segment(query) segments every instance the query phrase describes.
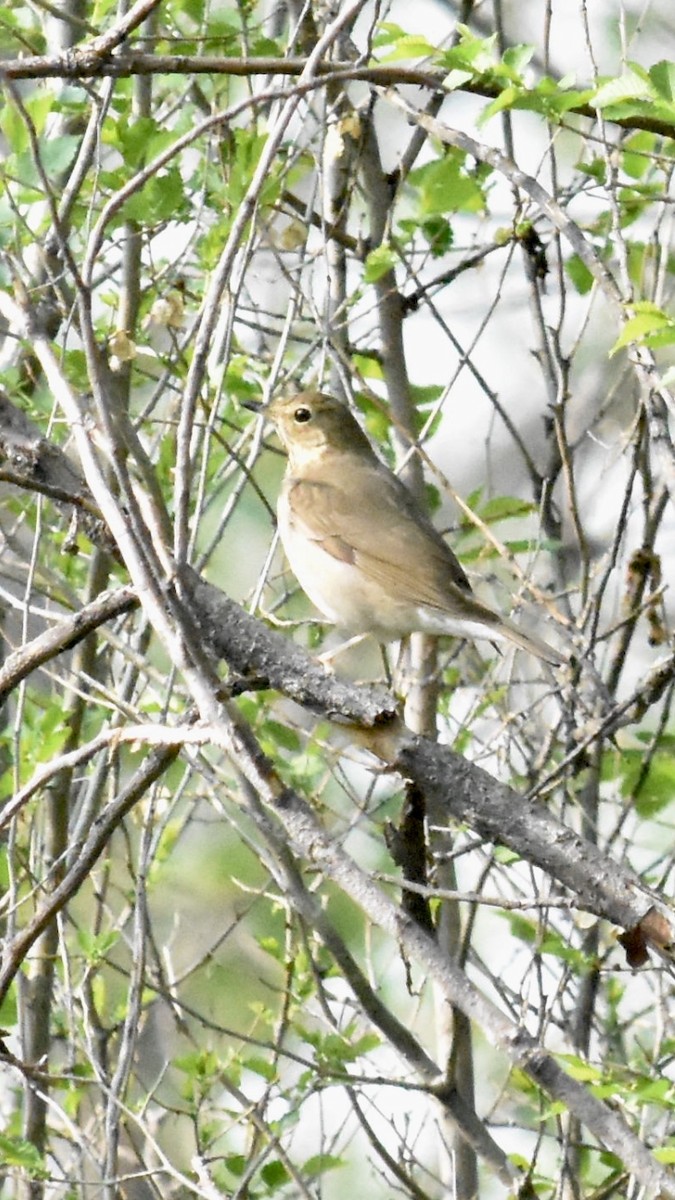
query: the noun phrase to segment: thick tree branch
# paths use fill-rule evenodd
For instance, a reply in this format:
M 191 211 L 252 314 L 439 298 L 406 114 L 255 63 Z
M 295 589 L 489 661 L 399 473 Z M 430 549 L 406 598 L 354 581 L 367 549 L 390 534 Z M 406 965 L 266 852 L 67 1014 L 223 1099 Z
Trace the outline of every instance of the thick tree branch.
M 438 821 L 450 816 L 478 830 L 488 840 L 506 845 L 571 889 L 582 907 L 626 930 L 638 928 L 652 909 L 658 913 L 661 921 L 647 926 L 649 938 L 660 951 L 668 951 L 675 938 L 675 926 L 669 909 L 634 875 L 561 823 L 540 802 L 527 802 L 517 792 L 447 748 L 413 736 L 398 717 L 396 700 L 381 687 L 360 687 L 337 679 L 286 637 L 254 618 L 217 588 L 187 569 L 180 574 L 184 592 L 193 610 L 205 645 L 237 675 L 237 690 L 245 689 L 247 676 L 258 687 L 265 684 L 304 707 L 340 724 L 354 726 L 354 733 L 389 766 L 422 788 L 434 803 L 434 819 Z M 79 614 L 45 636 L 45 641 L 16 653 L 23 657 L 9 660 L 2 677 L 4 696 L 27 672 L 68 646 L 81 619 L 97 621 L 95 609 L 83 618 Z M 42 461 L 59 472 L 66 457 L 54 446 Z M 17 410 L 0 409 L 0 421 L 4 411 L 15 422 Z M 116 599 L 110 598 L 110 616 L 119 611 Z M 131 593 L 119 601 L 132 606 Z M 79 496 L 83 485 L 76 474 Z
M 158 55 L 128 50 L 109 58 L 113 38 L 108 34 L 67 55 L 48 55 L 0 60 L 0 79 L 21 80 L 56 78 L 70 79 L 125 78 L 135 75 L 222 75 L 245 78 L 274 75 L 297 78 L 304 72 L 306 58 L 200 56 L 179 54 Z M 317 64 L 316 73 L 323 80 L 329 76 L 334 82 L 359 80 L 382 86 L 412 85 L 443 92 L 447 71 L 441 68 L 415 68 L 388 64 L 363 66 L 348 62 L 331 61 Z M 675 125 L 671 122 L 637 114 L 629 117 L 612 119 L 611 123 L 627 130 L 646 130 L 671 139 L 675 135 Z M 455 90 L 493 99 L 502 94 L 499 86 L 483 80 L 463 84 Z M 598 114 L 591 104 L 578 104 L 567 109 L 565 115 L 572 114 L 596 121 Z M 129 34 L 125 31 L 119 42 Z

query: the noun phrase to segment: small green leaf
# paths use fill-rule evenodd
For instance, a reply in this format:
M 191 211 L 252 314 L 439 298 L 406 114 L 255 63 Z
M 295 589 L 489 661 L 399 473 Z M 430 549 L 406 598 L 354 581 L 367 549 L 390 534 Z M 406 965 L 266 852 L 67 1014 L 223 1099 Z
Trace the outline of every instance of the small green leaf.
M 498 496 L 489 500 L 477 510 L 480 516 L 485 523 L 495 523 L 509 518 L 526 516 L 536 511 L 536 506 L 532 502 L 526 501 L 518 497 L 508 496 Z
M 661 60 L 649 69 L 649 78 L 657 95 L 668 101 L 675 101 L 675 63 L 671 60 Z
M 365 379 L 374 379 L 380 381 L 384 378 L 384 374 L 381 362 L 373 356 L 361 354 L 354 354 L 353 359 L 355 370 Z
M 619 76 L 608 79 L 598 87 L 591 101 L 593 107 L 601 109 L 624 100 L 635 99 L 650 100 L 653 96 L 653 89 L 647 72 L 636 64 L 632 64 Z
M 580 162 L 576 165 L 579 172 L 595 180 L 601 184 L 605 183 L 607 172 L 607 165 L 604 159 L 596 156 L 589 162 Z
M 523 95 L 524 89 L 516 85 L 512 85 L 504 88 L 496 98 L 487 105 L 479 115 L 477 123 L 479 127 L 484 126 L 491 117 L 508 108 L 512 108 L 520 97 Z
M 657 1079 L 644 1078 L 637 1081 L 633 1089 L 633 1093 L 642 1103 L 658 1103 L 670 1107 L 674 1098 L 674 1092 L 673 1083 L 664 1076 Z
M 9 148 L 13 154 L 19 155 L 29 148 L 30 142 L 28 131 L 26 124 L 18 110 L 13 104 L 6 104 L 0 112 L 0 129 L 4 135 Z M 5 149 L 5 160 L 8 155 Z
M 396 255 L 389 245 L 380 245 L 374 249 L 367 255 L 364 272 L 364 279 L 367 284 L 375 283 L 389 271 L 393 269 L 396 263 Z
M 578 255 L 572 255 L 565 263 L 565 269 L 575 288 L 580 295 L 585 295 L 592 289 L 594 276 Z
M 472 71 L 464 69 L 456 68 L 448 72 L 443 81 L 443 88 L 448 91 L 451 91 L 462 88 L 465 84 L 472 80 L 474 76 Z
M 262 1167 L 260 1173 L 262 1179 L 270 1192 L 276 1191 L 290 1181 L 290 1176 L 287 1169 L 280 1160 L 273 1160 Z
M 378 62 L 384 63 L 405 60 L 412 60 L 436 55 L 436 48 L 432 45 L 421 35 L 404 34 L 391 43 L 391 49 L 387 54 L 379 56 Z
M 672 1145 L 664 1146 L 652 1149 L 652 1153 L 655 1159 L 660 1162 L 666 1164 L 670 1164 L 675 1163 L 675 1144 Z
M 601 1083 L 603 1078 L 602 1071 L 575 1055 L 571 1054 L 557 1054 L 556 1056 L 562 1064 L 570 1077 L 580 1082 L 597 1083 Z
M 656 136 L 646 131 L 642 131 L 633 135 L 623 143 L 621 153 L 621 161 L 623 169 L 631 178 L 638 179 L 643 177 L 652 165 L 652 157 L 654 153 L 656 144 Z
M 16 992 L 13 984 L 0 1004 L 0 1028 L 4 1029 L 8 1027 L 13 1026 L 17 1023 L 18 1013 Z
M 299 751 L 301 744 L 297 732 L 288 726 L 269 718 L 265 723 L 263 733 L 266 740 L 270 740 L 277 746 L 293 752 Z
M 150 178 L 139 192 L 129 198 L 123 206 L 123 213 L 126 220 L 136 220 L 145 226 L 159 224 L 167 220 L 186 220 L 192 209 L 187 205 L 181 173 L 175 165 Z
M 419 188 L 420 200 L 420 209 L 423 216 L 434 214 L 462 211 L 479 212 L 485 208 L 485 196 L 482 188 L 475 177 L 466 172 L 464 164 L 466 157 L 463 152 L 451 150 L 440 159 L 415 169 L 409 176 L 410 183 Z
M 520 76 L 525 67 L 530 63 L 535 51 L 535 47 L 530 44 L 517 44 L 506 49 L 503 55 L 502 62 L 514 76 Z
M 80 144 L 80 138 L 74 135 L 64 135 L 57 137 L 40 139 L 40 158 L 45 171 L 49 174 L 59 174 L 65 171 L 70 165 Z
M 421 230 L 428 244 L 433 257 L 441 257 L 452 247 L 454 240 L 454 233 L 452 227 L 446 218 L 437 213 L 423 220 L 421 224 Z
M 39 1151 L 32 1143 L 21 1138 L 8 1136 L 0 1133 L 0 1157 L 4 1167 L 21 1167 L 31 1179 L 43 1179 L 48 1177 L 48 1173 L 45 1169 L 42 1157 Z
M 336 1156 L 328 1154 L 317 1154 L 307 1159 L 304 1163 L 302 1169 L 303 1176 L 315 1178 L 323 1174 L 327 1171 L 339 1168 L 345 1165 L 344 1160 Z
M 476 37 L 466 25 L 458 24 L 456 28 L 460 36 L 459 42 L 450 49 L 437 56 L 437 61 L 450 71 L 457 68 L 468 70 L 473 77 L 493 71 L 498 62 L 497 43 L 497 35 L 493 34 L 485 38 Z
M 654 338 L 658 336 L 658 344 L 666 344 L 675 341 L 675 321 L 656 305 L 650 302 L 640 302 L 632 305 L 635 315 L 627 320 L 619 336 L 610 351 L 610 356 L 614 355 L 618 350 L 634 342 L 641 342 L 647 345 L 655 345 Z
M 423 385 L 415 384 L 411 384 L 410 389 L 411 397 L 417 408 L 431 407 L 438 400 L 443 393 L 444 389 L 441 385 L 431 384 Z
M 393 44 L 400 38 L 406 36 L 406 33 L 401 26 L 393 22 L 382 21 L 378 24 L 377 29 L 372 43 L 374 48 L 378 48 L 388 46 Z
M 243 1175 L 249 1161 L 246 1156 L 237 1154 L 232 1154 L 224 1157 L 223 1164 L 231 1174 L 238 1178 Z
M 78 932 L 77 939 L 88 963 L 96 965 L 104 960 L 109 952 L 119 940 L 119 931 L 110 931 L 94 934 L 82 927 Z
M 620 760 L 621 794 L 627 799 L 632 797 L 636 788 L 635 809 L 639 816 L 645 819 L 655 816 L 670 804 L 675 796 L 675 755 L 668 751 L 658 750 L 652 756 L 647 773 L 644 774 L 645 751 L 641 750 L 623 749 Z
M 516 913 L 506 913 L 504 916 L 508 923 L 514 936 L 527 945 L 533 945 L 538 935 L 538 927 L 536 921 Z
M 514 851 L 504 846 L 496 846 L 493 852 L 493 857 L 496 863 L 507 866 L 515 862 L 520 861 L 520 855 Z
M 243 1060 L 242 1065 L 245 1069 L 249 1070 L 260 1076 L 270 1083 L 277 1078 L 277 1070 L 273 1063 L 257 1056 L 252 1056 Z

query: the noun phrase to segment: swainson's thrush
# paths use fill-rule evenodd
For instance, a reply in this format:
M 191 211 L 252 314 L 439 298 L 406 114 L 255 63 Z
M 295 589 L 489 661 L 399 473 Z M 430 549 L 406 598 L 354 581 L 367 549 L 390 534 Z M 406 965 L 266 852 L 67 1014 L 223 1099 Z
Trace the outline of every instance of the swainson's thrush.
M 381 642 L 395 641 L 414 632 L 512 642 L 537 657 L 558 666 L 563 656 L 542 640 L 525 633 L 474 596 L 465 573 L 451 549 L 417 505 L 408 489 L 376 456 L 364 432 L 345 405 L 324 393 L 306 392 L 275 400 L 262 411 L 275 426 L 289 457 L 277 510 L 280 536 L 291 567 L 304 591 L 325 617 L 352 633 L 371 633 Z

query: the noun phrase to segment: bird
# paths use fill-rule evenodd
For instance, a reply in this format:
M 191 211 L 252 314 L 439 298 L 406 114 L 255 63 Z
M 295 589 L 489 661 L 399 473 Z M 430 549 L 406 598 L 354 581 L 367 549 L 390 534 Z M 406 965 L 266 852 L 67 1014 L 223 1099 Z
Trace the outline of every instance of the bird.
M 476 597 L 458 559 L 402 481 L 381 461 L 352 412 L 344 403 L 323 392 L 306 391 L 273 399 L 266 407 L 249 402 L 246 406 L 263 412 L 275 428 L 289 457 L 277 505 L 278 530 L 288 562 L 302 589 L 325 618 L 351 634 L 371 634 L 381 643 L 397 641 L 415 632 L 512 643 L 551 665 L 562 665 L 563 656 L 542 639 L 527 633 Z

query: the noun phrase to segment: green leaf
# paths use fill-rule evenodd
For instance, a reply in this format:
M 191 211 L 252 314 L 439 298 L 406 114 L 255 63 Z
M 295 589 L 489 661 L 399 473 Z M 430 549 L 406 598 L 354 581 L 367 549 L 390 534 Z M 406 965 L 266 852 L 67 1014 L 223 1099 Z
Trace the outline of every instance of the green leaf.
M 477 123 L 479 127 L 485 125 L 490 118 L 505 109 L 513 107 L 518 99 L 523 95 L 523 88 L 515 85 L 511 85 L 503 89 L 499 95 L 485 107 L 479 116 Z
M 575 288 L 580 295 L 585 295 L 592 289 L 594 277 L 592 273 L 578 255 L 572 255 L 565 263 L 565 269 Z
M 96 965 L 105 960 L 108 953 L 118 941 L 120 936 L 118 931 L 110 931 L 94 934 L 84 928 L 80 928 L 77 935 L 77 939 L 87 962 L 91 965 Z
M 513 555 L 522 554 L 530 554 L 539 550 L 544 550 L 551 553 L 557 553 L 561 548 L 561 540 L 539 536 L 535 538 L 511 539 L 505 539 L 504 545 Z M 483 551 L 482 557 L 499 557 L 499 552 L 495 549 L 486 547 Z
M 516 44 L 506 49 L 503 55 L 502 61 L 505 67 L 515 76 L 521 76 L 524 68 L 530 63 L 535 51 L 535 47 L 530 44 Z
M 675 101 L 675 62 L 671 60 L 661 60 L 649 69 L 649 78 L 657 95 L 668 101 Z
M 43 1179 L 48 1177 L 41 1154 L 32 1143 L 21 1138 L 8 1136 L 0 1133 L 0 1156 L 4 1167 L 19 1167 L 26 1172 L 29 1177 L 35 1179 Z
M 618 350 L 634 342 L 640 342 L 650 346 L 658 344 L 663 345 L 675 341 L 675 321 L 653 303 L 644 301 L 632 305 L 635 315 L 626 322 L 619 336 L 610 351 L 610 356 L 614 355 Z M 653 339 L 658 338 L 658 343 Z
M 664 1076 L 657 1079 L 643 1078 L 638 1080 L 633 1089 L 633 1093 L 642 1103 L 656 1103 L 670 1108 L 675 1097 L 673 1083 Z
M 520 861 L 520 855 L 516 852 L 504 846 L 496 846 L 493 852 L 493 857 L 496 862 L 502 865 L 508 866 L 516 862 Z
M 667 751 L 658 750 L 652 756 L 646 776 L 643 777 L 645 750 L 622 750 L 620 759 L 621 793 L 625 798 L 630 798 L 638 787 L 635 799 L 635 811 L 644 819 L 654 816 L 670 805 L 675 797 L 675 755 Z
M 423 35 L 408 34 L 401 32 L 400 36 L 389 42 L 391 49 L 387 54 L 379 56 L 378 61 L 384 63 L 405 60 L 412 60 L 436 55 L 436 47 L 429 43 Z
M 141 190 L 127 200 L 123 207 L 124 220 L 135 220 L 144 226 L 152 226 L 168 220 L 187 220 L 192 214 L 191 205 L 187 204 L 181 175 L 177 166 L 170 166 L 148 180 Z
M 444 90 L 451 91 L 462 88 L 463 86 L 474 78 L 474 74 L 470 70 L 455 68 L 448 72 L 443 81 Z
M 18 1018 L 18 1013 L 17 1000 L 15 986 L 13 985 L 6 994 L 0 1005 L 0 1028 L 4 1029 L 16 1025 Z
M 437 61 L 449 70 L 460 69 L 466 70 L 474 77 L 491 72 L 498 64 L 497 35 L 493 34 L 485 38 L 476 37 L 466 25 L 458 24 L 456 28 L 460 36 L 459 41 L 455 46 L 437 56 Z
M 261 1178 L 270 1192 L 274 1192 L 290 1181 L 290 1176 L 287 1169 L 280 1160 L 273 1160 L 262 1167 L 260 1172 Z
M 444 390 L 443 386 L 434 384 L 421 385 L 417 384 L 410 384 L 410 390 L 411 398 L 417 408 L 423 408 L 432 406 L 442 395 Z
M 271 741 L 272 747 L 280 747 L 293 752 L 298 752 L 302 746 L 297 732 L 284 723 L 276 721 L 272 719 L 268 719 L 265 723 L 262 737 L 263 736 L 269 745 Z
M 630 99 L 640 99 L 649 100 L 654 96 L 653 87 L 646 70 L 632 63 L 620 76 L 611 78 L 600 84 L 591 100 L 592 107 L 602 109 L 618 102 Z
M 463 152 L 451 150 L 440 159 L 416 169 L 409 176 L 410 183 L 418 188 L 420 196 L 420 209 L 423 215 L 460 211 L 479 212 L 484 210 L 486 202 L 483 190 L 475 178 L 467 173 L 464 166 L 466 156 Z
M 621 229 L 626 228 L 645 212 L 651 209 L 655 201 L 661 199 L 664 194 L 659 184 L 646 182 L 642 184 L 637 183 L 632 186 L 621 188 L 617 197 L 619 205 Z
M 602 1071 L 575 1055 L 571 1054 L 557 1054 L 556 1057 L 563 1065 L 570 1077 L 580 1082 L 601 1083 L 603 1078 Z
M 536 511 L 536 506 L 532 502 L 526 501 L 518 497 L 508 496 L 499 496 L 489 500 L 477 510 L 484 523 L 495 523 L 509 518 L 526 516 Z
M 163 129 L 154 118 L 149 117 L 138 118 L 128 125 L 124 123 L 121 128 L 119 146 L 126 164 L 135 169 L 150 161 L 170 146 L 176 139 L 177 129 Z
M 393 249 L 388 245 L 381 245 L 369 252 L 365 261 L 364 280 L 367 284 L 375 283 L 389 271 L 393 269 L 397 260 Z
M 345 1165 L 344 1160 L 336 1156 L 328 1154 L 317 1154 L 307 1159 L 302 1166 L 302 1172 L 303 1176 L 315 1178 L 330 1170 L 339 1168 Z
M 675 123 L 675 103 L 672 96 L 673 78 L 672 64 L 661 62 L 648 72 L 638 64 L 631 62 L 621 76 L 604 80 L 589 100 L 592 106 L 604 111 L 609 118 L 616 119 L 639 115 Z
M 580 162 L 576 165 L 579 172 L 588 176 L 594 179 L 601 184 L 605 183 L 607 172 L 607 165 L 605 160 L 597 156 L 588 162 Z
M 47 174 L 59 174 L 65 171 L 70 165 L 80 144 L 80 138 L 74 135 L 64 135 L 57 137 L 40 139 L 40 159 Z
M 544 76 L 537 84 L 535 88 L 523 93 L 514 106 L 518 108 L 526 108 L 540 113 L 550 119 L 558 119 L 571 109 L 579 107 L 588 103 L 593 95 L 593 90 L 589 88 L 580 90 L 573 87 L 571 79 L 557 81 L 548 76 Z
M 384 377 L 382 365 L 375 356 L 356 353 L 353 357 L 354 367 L 361 377 L 365 379 L 372 379 L 382 381 Z
M 538 924 L 533 920 L 517 913 L 506 913 L 501 914 L 508 923 L 514 936 L 527 945 L 533 945 L 538 935 Z
M 228 1171 L 237 1178 L 242 1176 L 248 1165 L 249 1160 L 246 1156 L 238 1154 L 231 1154 L 224 1157 L 223 1162 Z
M 255 1056 L 250 1056 L 243 1060 L 242 1065 L 245 1069 L 249 1070 L 260 1076 L 270 1083 L 277 1078 L 277 1070 L 274 1064 L 265 1059 Z
M 440 257 L 449 251 L 454 241 L 454 233 L 452 227 L 445 217 L 438 215 L 432 215 L 422 221 L 420 228 L 428 244 L 433 257 Z
M 624 172 L 632 178 L 641 179 L 653 165 L 651 156 L 655 153 L 656 136 L 646 131 L 640 131 L 630 137 L 622 144 L 621 155 L 621 161 Z
M 665 1164 L 670 1164 L 675 1163 L 675 1144 L 671 1145 L 654 1148 L 652 1151 L 654 1158 L 658 1161 Z
M 399 25 L 393 22 L 382 21 L 378 23 L 376 32 L 373 38 L 372 44 L 374 48 L 386 47 L 396 43 L 402 37 L 407 36 L 406 31 Z
M 18 109 L 12 104 L 7 104 L 0 111 L 0 128 L 8 144 L 10 151 L 16 155 L 20 155 L 30 147 L 30 140 L 27 126 Z M 6 150 L 4 156 L 6 162 Z

